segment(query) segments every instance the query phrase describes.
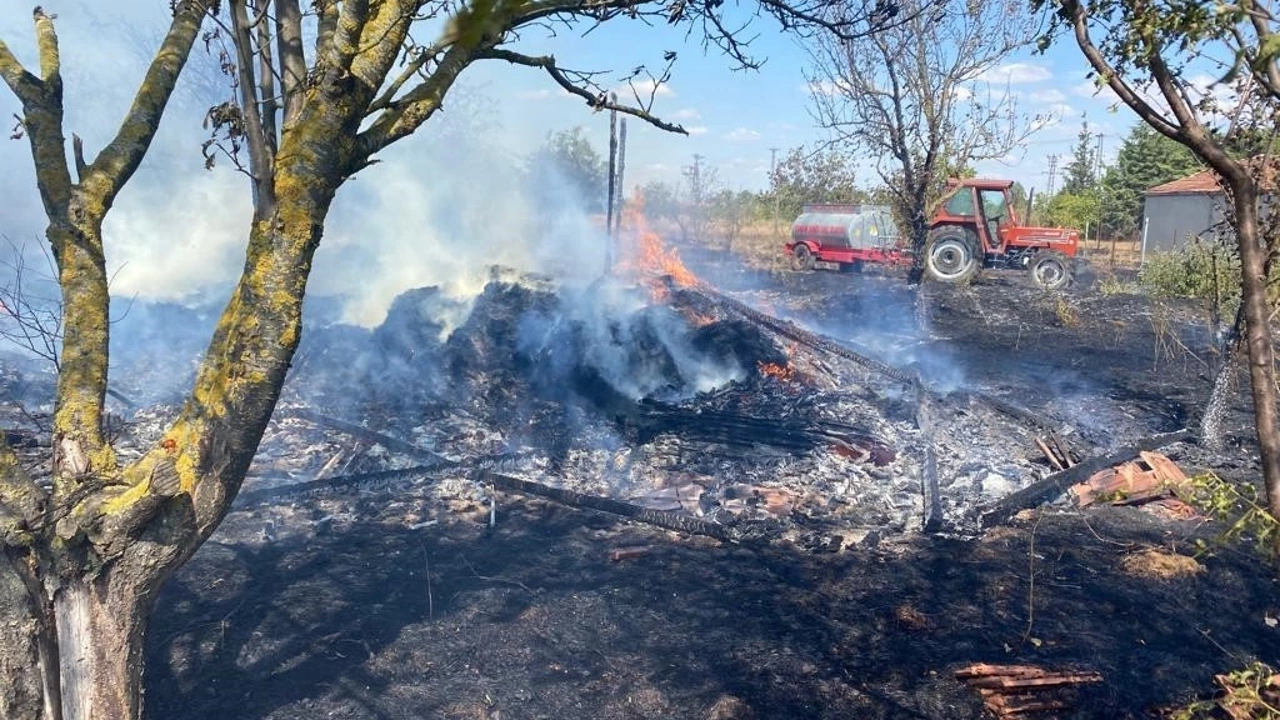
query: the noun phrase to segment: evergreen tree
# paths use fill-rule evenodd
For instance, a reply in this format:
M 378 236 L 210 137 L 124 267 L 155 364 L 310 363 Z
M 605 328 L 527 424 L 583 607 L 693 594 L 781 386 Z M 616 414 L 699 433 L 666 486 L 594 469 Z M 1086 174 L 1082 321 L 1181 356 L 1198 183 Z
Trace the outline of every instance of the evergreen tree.
M 1201 167 L 1190 151 L 1183 145 L 1160 134 L 1145 123 L 1138 123 L 1126 138 L 1118 153 L 1115 164 L 1106 171 L 1103 181 L 1102 206 L 1102 222 L 1106 233 L 1130 236 L 1140 232 L 1146 191 L 1153 187 L 1197 172 Z
M 1093 140 L 1094 136 L 1090 131 L 1087 121 L 1083 121 L 1078 141 L 1073 153 L 1071 161 L 1065 168 L 1064 182 L 1062 192 L 1069 195 L 1079 195 L 1092 188 L 1095 184 L 1094 169 L 1096 158 Z

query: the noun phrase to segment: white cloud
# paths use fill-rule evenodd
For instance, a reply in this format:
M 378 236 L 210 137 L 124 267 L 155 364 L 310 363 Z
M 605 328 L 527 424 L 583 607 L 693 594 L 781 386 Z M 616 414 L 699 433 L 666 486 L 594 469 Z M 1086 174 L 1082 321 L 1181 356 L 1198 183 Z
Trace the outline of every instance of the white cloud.
M 1045 89 L 1031 92 L 1028 96 L 1031 101 L 1038 103 L 1050 104 L 1061 103 L 1066 100 L 1066 95 L 1056 88 Z
M 724 138 L 729 141 L 734 142 L 744 142 L 758 140 L 761 136 L 759 132 L 743 127 L 739 127 L 725 134 Z
M 668 117 L 672 120 L 676 121 L 693 120 L 697 120 L 701 118 L 701 113 L 697 110 L 693 108 L 684 108 L 671 113 Z
M 977 79 L 994 84 L 1022 84 L 1046 81 L 1052 78 L 1051 71 L 1043 66 L 1030 63 L 1015 62 L 1001 65 L 982 73 Z
M 562 88 L 540 88 L 542 89 L 522 91 L 517 94 L 517 98 L 524 100 L 544 100 L 552 98 L 575 97 L 573 94 Z
M 685 128 L 690 136 L 698 136 L 706 134 L 708 132 L 708 128 L 704 126 L 694 126 Z

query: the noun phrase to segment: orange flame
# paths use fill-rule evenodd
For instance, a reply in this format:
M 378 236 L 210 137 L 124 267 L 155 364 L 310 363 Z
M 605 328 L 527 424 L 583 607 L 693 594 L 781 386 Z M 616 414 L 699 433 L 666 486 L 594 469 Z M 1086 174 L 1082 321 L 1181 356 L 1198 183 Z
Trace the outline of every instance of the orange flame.
M 654 279 L 664 276 L 669 276 L 674 284 L 681 287 L 692 287 L 699 284 L 699 280 L 683 263 L 676 249 L 667 247 L 660 236 L 650 228 L 644 214 L 642 195 L 637 191 L 631 201 L 625 204 L 622 215 L 624 246 L 617 269 L 628 271 Z M 661 287 L 650 284 L 658 296 L 666 295 Z
M 762 375 L 776 378 L 784 382 L 789 382 L 797 378 L 795 369 L 789 366 L 779 365 L 775 363 L 771 363 L 760 361 L 758 364 L 758 369 Z

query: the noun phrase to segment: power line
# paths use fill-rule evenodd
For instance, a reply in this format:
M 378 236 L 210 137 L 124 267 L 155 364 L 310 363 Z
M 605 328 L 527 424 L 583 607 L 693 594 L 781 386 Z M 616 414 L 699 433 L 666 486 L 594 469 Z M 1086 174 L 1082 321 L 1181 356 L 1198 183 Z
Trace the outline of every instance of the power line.
M 1047 194 L 1052 195 L 1054 188 L 1056 172 L 1059 156 L 1055 154 L 1048 156 L 1048 168 L 1047 173 L 1048 177 Z

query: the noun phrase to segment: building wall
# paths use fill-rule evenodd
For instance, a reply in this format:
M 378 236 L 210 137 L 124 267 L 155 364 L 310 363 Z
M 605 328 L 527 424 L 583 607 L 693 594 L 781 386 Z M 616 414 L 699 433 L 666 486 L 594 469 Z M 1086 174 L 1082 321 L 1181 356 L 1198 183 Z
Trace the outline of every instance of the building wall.
M 1224 197 L 1220 194 L 1176 194 L 1147 196 L 1144 211 L 1147 224 L 1147 234 L 1146 249 L 1147 253 L 1176 251 L 1184 247 L 1190 235 L 1214 236 L 1223 216 L 1221 205 Z

